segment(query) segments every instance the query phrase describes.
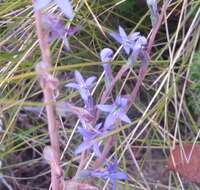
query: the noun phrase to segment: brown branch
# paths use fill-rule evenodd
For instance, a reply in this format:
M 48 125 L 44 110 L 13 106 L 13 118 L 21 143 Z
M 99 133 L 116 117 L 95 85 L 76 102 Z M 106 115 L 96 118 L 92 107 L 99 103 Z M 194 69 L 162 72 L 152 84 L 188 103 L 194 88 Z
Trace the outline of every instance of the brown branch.
M 46 71 L 50 68 L 51 68 L 51 56 L 49 47 L 48 42 L 48 32 L 44 31 L 42 24 L 42 13 L 39 11 L 35 11 L 34 16 L 35 16 L 36 30 L 39 43 L 41 51 L 42 59 L 42 61 L 37 67 L 40 79 L 40 83 L 43 91 L 44 97 L 44 102 L 46 106 L 47 117 L 48 125 L 48 130 L 50 138 L 51 146 L 53 150 L 55 159 L 54 160 L 56 166 L 59 167 L 60 154 L 59 139 L 59 125 L 57 120 L 56 119 L 55 109 L 54 102 L 54 91 L 57 85 L 57 80 L 51 75 Z M 60 184 L 61 186 L 60 178 L 61 172 L 57 172 L 59 171 L 54 169 L 56 168 L 51 164 L 51 177 L 52 189 L 55 190 L 60 190 Z

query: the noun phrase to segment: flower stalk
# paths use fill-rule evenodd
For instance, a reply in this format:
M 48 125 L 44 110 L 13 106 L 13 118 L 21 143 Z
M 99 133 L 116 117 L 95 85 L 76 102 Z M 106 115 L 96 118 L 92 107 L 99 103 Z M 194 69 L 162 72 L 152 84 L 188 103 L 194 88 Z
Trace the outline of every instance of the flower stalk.
M 48 33 L 44 32 L 42 24 L 42 16 L 43 16 L 40 10 L 34 12 L 36 28 L 37 36 L 41 52 L 42 60 L 42 62 L 38 64 L 36 69 L 39 75 L 39 80 L 43 93 L 44 97 L 44 101 L 46 109 L 48 125 L 48 131 L 50 139 L 51 147 L 53 151 L 54 157 L 54 161 L 56 166 L 59 167 L 60 154 L 59 139 L 59 133 L 58 135 L 59 128 L 59 124 L 56 118 L 54 102 L 54 91 L 56 88 L 58 84 L 58 82 L 53 76 L 49 74 L 47 70 L 51 68 L 51 55 L 48 42 Z M 59 190 L 61 189 L 60 184 L 60 179 L 61 175 L 58 171 L 58 169 L 56 169 L 56 171 L 54 166 L 53 168 L 51 163 L 51 177 L 52 189 L 55 190 Z M 61 171 L 60 167 L 59 171 Z

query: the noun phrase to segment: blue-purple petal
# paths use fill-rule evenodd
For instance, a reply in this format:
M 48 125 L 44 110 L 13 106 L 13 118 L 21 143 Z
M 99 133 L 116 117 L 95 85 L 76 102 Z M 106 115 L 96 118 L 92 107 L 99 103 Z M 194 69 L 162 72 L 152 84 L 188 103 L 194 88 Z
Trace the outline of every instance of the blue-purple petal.
M 94 134 L 86 129 L 79 127 L 78 129 L 79 133 L 83 136 L 84 140 L 87 140 L 92 139 L 93 135 Z
M 121 37 L 123 42 L 125 43 L 129 41 L 128 37 L 126 33 L 122 27 L 120 25 L 119 27 L 119 34 Z
M 108 165 L 107 170 L 103 171 L 91 171 L 91 176 L 105 179 L 110 179 L 112 183 L 112 189 L 115 190 L 116 190 L 116 183 L 117 179 L 122 180 L 126 180 L 127 178 L 127 176 L 125 172 L 121 172 L 117 170 L 117 161 L 114 161 L 114 163 Z
M 123 121 L 127 123 L 131 123 L 131 121 L 128 116 L 124 113 L 120 113 L 119 116 L 119 118 Z
M 120 96 L 117 96 L 117 97 L 115 101 L 116 105 L 123 109 L 125 109 L 128 103 L 128 99 Z
M 48 32 L 49 30 L 49 40 L 48 38 L 49 43 L 50 43 L 59 38 L 62 38 L 64 36 L 65 32 L 65 24 L 60 18 L 53 15 L 49 13 L 45 13 L 42 18 L 42 20 L 44 27 Z
M 113 178 L 121 180 L 126 180 L 127 178 L 127 174 L 124 172 L 115 172 L 117 173 L 113 173 L 112 176 Z
M 97 108 L 101 110 L 102 111 L 106 112 L 110 112 L 114 109 L 114 105 L 108 105 L 101 104 L 97 105 Z
M 61 35 L 63 35 L 65 32 L 65 24 L 63 20 L 62 20 L 58 17 L 54 15 L 49 13 L 45 13 L 43 16 L 43 19 L 42 17 L 44 26 L 47 30 L 53 31 L 60 34 Z
M 100 57 L 102 62 L 107 63 L 105 62 L 110 62 L 112 60 L 113 54 L 113 50 L 109 48 L 103 48 L 100 53 Z
M 135 42 L 140 36 L 140 32 L 134 32 L 132 33 L 131 33 L 129 38 L 131 42 Z
M 84 88 L 80 88 L 79 91 L 80 94 L 82 98 L 85 102 L 87 102 L 89 97 L 91 96 L 89 90 L 88 90 Z
M 103 64 L 103 66 L 105 73 L 105 83 L 106 87 L 109 87 L 114 77 L 113 76 L 112 72 L 112 68 L 110 64 Z
M 114 159 L 113 163 L 108 164 L 107 168 L 108 166 L 108 171 L 111 173 L 113 173 L 117 171 L 118 164 L 117 159 L 115 156 Z
M 55 40 L 59 38 L 60 38 L 59 33 L 56 31 L 51 31 L 51 33 L 49 35 L 48 39 L 48 43 L 51 43 Z
M 132 66 L 136 63 L 138 56 L 140 52 L 140 48 L 139 48 L 135 46 L 134 47 L 129 59 L 130 61 L 130 65 Z
M 155 17 L 158 13 L 157 0 L 147 0 L 147 3 L 150 8 L 151 6 L 153 13 Z
M 108 171 L 104 171 L 100 172 L 96 171 L 93 171 L 91 172 L 92 176 L 99 178 L 103 178 L 106 179 L 110 176 L 109 175 Z
M 72 5 L 70 1 L 68 0 L 55 0 L 55 1 L 57 5 L 62 11 L 65 15 L 65 16 L 71 20 L 74 18 L 74 13 Z
M 131 50 L 132 49 L 128 46 L 130 45 L 124 44 L 123 43 L 123 47 L 127 55 L 129 55 Z
M 123 43 L 123 41 L 120 35 L 114 32 L 111 32 L 110 35 L 111 36 L 118 42 L 121 44 Z
M 143 36 L 142 36 L 139 38 L 138 39 L 136 43 L 138 46 L 139 44 L 141 48 L 142 48 L 147 45 L 147 39 Z
M 112 186 L 112 190 L 116 190 L 116 179 L 114 178 L 112 179 L 111 177 Z
M 98 123 L 95 127 L 96 130 L 98 130 L 102 127 L 102 123 Z
M 37 12 L 38 11 L 42 9 L 47 7 L 52 0 L 34 0 L 34 8 Z
M 75 155 L 77 155 L 83 152 L 84 151 L 85 151 L 93 146 L 93 142 L 91 141 L 85 141 L 83 142 L 77 147 L 75 151 Z
M 90 77 L 85 81 L 87 82 L 85 82 L 87 87 L 91 87 L 96 79 L 96 77 L 94 76 Z
M 106 130 L 107 129 L 115 123 L 119 116 L 118 113 L 112 114 L 114 113 L 110 113 L 106 118 L 104 126 Z
M 105 72 L 107 73 L 111 73 L 112 75 L 112 69 L 110 64 L 102 64 L 103 67 Z
M 76 33 L 80 31 L 81 28 L 78 24 L 77 26 L 68 28 L 67 31 L 66 31 L 68 36 L 72 36 Z
M 76 70 L 75 72 L 75 76 L 76 82 L 80 85 L 85 86 L 85 82 L 80 72 Z
M 101 157 L 101 152 L 99 147 L 99 143 L 94 143 L 93 148 L 94 152 L 97 157 Z
M 69 83 L 65 85 L 65 87 L 79 89 L 80 88 L 78 84 L 74 83 Z

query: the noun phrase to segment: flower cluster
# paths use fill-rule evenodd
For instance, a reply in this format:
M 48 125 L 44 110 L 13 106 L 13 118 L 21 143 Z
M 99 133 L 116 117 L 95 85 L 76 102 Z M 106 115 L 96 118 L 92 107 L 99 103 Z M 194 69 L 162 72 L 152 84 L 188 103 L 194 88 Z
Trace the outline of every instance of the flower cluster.
M 95 105 L 93 97 L 91 93 L 92 88 L 97 77 L 92 76 L 85 80 L 79 71 L 75 71 L 75 83 L 70 83 L 65 85 L 65 87 L 70 88 L 77 89 L 85 105 L 84 109 L 86 109 L 92 116 L 92 114 L 96 117 L 94 109 L 97 109 L 103 112 L 107 112 L 104 122 L 94 125 L 94 122 L 88 122 L 83 118 L 81 118 L 81 122 L 83 126 L 78 128 L 78 132 L 80 133 L 83 138 L 83 142 L 76 148 L 75 153 L 76 155 L 84 152 L 89 150 L 95 153 L 96 156 L 100 158 L 102 154 L 101 151 L 101 145 L 103 144 L 103 140 L 97 140 L 104 136 L 105 136 L 111 131 L 118 126 L 120 121 L 126 123 L 130 124 L 131 120 L 126 114 L 129 101 L 127 97 L 118 95 L 115 100 L 112 104 L 99 104 Z M 147 41 L 145 37 L 138 32 L 134 32 L 129 36 L 125 33 L 124 29 L 119 25 L 119 34 L 113 32 L 109 34 L 115 39 L 115 40 L 121 44 L 126 53 L 129 57 L 129 64 L 134 64 L 139 56 L 142 57 Z M 117 162 L 112 163 L 114 164 L 109 164 L 104 171 L 91 171 L 91 176 L 106 179 L 110 179 L 113 185 L 113 190 L 117 189 L 116 188 L 116 180 L 126 180 L 127 178 L 126 174 L 117 170 Z M 103 48 L 100 53 L 100 58 L 105 74 L 105 85 L 107 89 L 112 82 L 113 78 L 111 63 L 113 58 L 114 53 L 112 49 L 108 48 Z
M 81 74 L 79 71 L 75 71 L 74 74 L 75 82 L 72 82 L 65 85 L 66 88 L 74 89 L 79 92 L 81 98 L 82 98 L 84 105 L 83 107 L 79 107 L 70 102 L 66 102 L 59 106 L 61 109 L 71 113 L 77 115 L 81 122 L 81 126 L 78 127 L 78 131 L 84 141 L 75 149 L 75 155 L 92 152 L 96 155 L 97 158 L 101 158 L 102 154 L 101 150 L 104 144 L 103 137 L 108 136 L 111 131 L 120 126 L 120 122 L 127 124 L 131 124 L 131 119 L 127 116 L 127 111 L 130 101 L 127 95 L 120 95 L 118 94 L 111 104 L 101 104 L 103 103 L 96 104 L 92 92 L 97 77 L 93 76 L 86 79 Z M 111 32 L 110 36 L 116 40 L 122 47 L 125 52 L 125 56 L 128 56 L 127 67 L 134 65 L 139 57 L 142 61 L 142 67 L 144 63 L 146 67 L 149 61 L 148 54 L 145 50 L 147 43 L 147 39 L 139 32 L 134 32 L 128 35 L 120 25 L 118 28 L 118 32 Z M 66 27 L 64 21 L 52 14 L 48 13 L 42 13 L 42 22 L 43 28 L 48 34 L 48 42 L 50 43 L 57 39 L 62 39 L 68 51 L 70 48 L 68 37 L 72 36 L 80 30 L 80 26 L 70 27 Z M 123 172 L 118 170 L 118 164 L 116 160 L 114 162 L 110 163 L 102 170 L 97 169 L 90 171 L 86 174 L 92 177 L 107 179 L 111 180 L 114 190 L 116 189 L 116 180 L 127 180 L 127 175 Z M 34 0 L 34 10 L 43 12 L 43 10 L 53 3 L 60 9 L 69 20 L 72 20 L 75 16 L 71 2 L 68 0 Z M 105 75 L 104 81 L 107 91 L 115 78 L 112 72 L 112 68 L 111 64 L 114 58 L 114 51 L 107 47 L 100 50 L 100 59 Z M 155 1 L 146 0 L 151 10 L 152 22 L 154 25 L 155 20 L 158 16 L 158 9 Z M 56 82 L 46 74 L 49 77 L 43 78 L 43 81 L 49 80 L 52 85 Z M 105 118 L 99 119 L 99 115 L 103 112 L 107 112 Z M 42 70 L 40 69 L 47 66 L 43 64 L 39 64 L 38 73 Z M 46 151 L 47 156 L 54 151 L 49 151 Z
M 82 127 L 78 127 L 78 131 L 83 138 L 83 142 L 77 147 L 75 151 L 75 155 L 85 152 L 90 150 L 95 153 L 96 156 L 100 158 L 102 154 L 101 149 L 102 140 L 97 140 L 106 135 L 114 129 L 117 125 L 117 121 L 122 121 L 126 123 L 131 123 L 131 121 L 126 114 L 126 109 L 128 105 L 128 98 L 121 96 L 117 96 L 113 104 L 104 104 L 92 105 L 101 111 L 108 112 L 107 116 L 104 123 L 98 123 L 93 128 L 92 122 L 88 123 L 85 118 L 81 118 Z M 88 106 L 89 99 L 93 99 L 91 92 L 92 87 L 96 77 L 92 76 L 85 80 L 79 71 L 75 71 L 75 77 L 76 83 L 69 83 L 64 86 L 68 88 L 73 88 L 79 91 L 80 95 L 83 100 L 85 104 L 85 108 L 89 113 Z M 116 179 L 122 180 L 126 180 L 127 178 L 126 174 L 117 170 L 117 162 L 112 163 L 114 164 L 109 164 L 105 170 L 101 171 L 97 170 L 93 171 L 90 171 L 91 176 L 106 179 L 110 179 L 113 185 L 113 190 L 117 189 L 116 188 Z M 101 60 L 105 61 L 104 64 L 111 59 L 108 59 L 110 51 L 107 55 L 103 56 L 104 52 L 101 56 Z M 74 112 L 72 106 L 70 111 Z M 66 109 L 69 108 L 69 103 Z

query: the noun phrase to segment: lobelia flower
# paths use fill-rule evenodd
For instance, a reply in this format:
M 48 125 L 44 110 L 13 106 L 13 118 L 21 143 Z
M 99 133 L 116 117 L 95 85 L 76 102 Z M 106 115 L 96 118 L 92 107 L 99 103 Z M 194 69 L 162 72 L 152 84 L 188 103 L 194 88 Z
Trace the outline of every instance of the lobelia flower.
M 48 39 L 49 43 L 53 42 L 54 40 L 59 39 L 59 38 L 63 40 L 65 46 L 68 51 L 70 50 L 70 46 L 69 44 L 68 37 L 72 36 L 79 31 L 80 31 L 80 27 L 78 26 L 66 28 L 65 25 L 65 23 L 57 17 L 51 14 L 47 14 L 47 13 L 43 15 L 43 19 L 42 20 L 44 29 L 48 32 L 49 32 L 49 37 Z M 66 34 L 66 38 L 65 36 Z
M 110 62 L 112 60 L 113 54 L 113 50 L 109 48 L 105 48 L 101 50 L 100 55 L 101 60 L 103 64 L 102 65 L 104 69 L 105 75 L 105 81 L 106 87 L 108 87 L 113 79 L 112 70 L 111 65 L 107 63 Z
M 91 171 L 91 175 L 94 177 L 96 177 L 106 179 L 110 179 L 112 183 L 112 190 L 116 190 L 116 183 L 117 179 L 122 180 L 126 180 L 127 178 L 127 174 L 124 172 L 122 172 L 118 171 L 117 167 L 118 167 L 117 161 L 115 159 L 114 163 L 108 165 L 107 170 L 103 171 L 104 172 L 96 171 Z
M 70 1 L 68 0 L 34 0 L 34 8 L 37 12 L 38 11 L 42 9 L 45 8 L 51 3 L 56 3 L 56 4 L 62 11 L 65 15 L 65 16 L 71 20 L 74 18 L 74 13 L 73 8 Z
M 79 71 L 75 71 L 75 77 L 76 83 L 70 83 L 64 86 L 67 87 L 73 88 L 78 90 L 80 94 L 86 105 L 88 105 L 88 100 L 90 104 L 91 102 L 91 95 L 90 91 L 96 78 L 95 76 L 89 77 L 88 79 L 84 80 L 84 79 Z
M 123 28 L 120 25 L 119 27 L 119 34 L 118 34 L 114 32 L 110 33 L 111 36 L 122 45 L 127 55 L 130 55 L 128 62 L 128 65 L 132 66 L 136 61 L 141 50 L 146 46 L 147 42 L 146 38 L 144 36 L 140 35 L 140 32 L 136 32 L 132 33 L 128 36 L 125 32 Z M 131 52 L 131 56 L 130 54 Z
M 100 53 L 100 57 L 102 62 L 106 63 L 111 61 L 113 56 L 113 50 L 109 48 L 103 48 Z
M 100 148 L 99 150 L 100 143 L 99 141 L 95 141 L 95 138 L 98 136 L 100 136 L 104 134 L 104 131 L 100 130 L 100 129 L 102 125 L 102 123 L 98 123 L 100 124 L 97 124 L 93 130 L 89 130 L 84 128 L 78 128 L 79 133 L 83 136 L 83 141 L 78 147 L 75 151 L 76 156 L 78 154 L 79 154 L 84 151 L 88 149 L 90 149 L 92 148 L 93 150 L 96 155 L 96 156 L 100 157 L 101 155 Z
M 147 4 L 150 10 L 151 14 L 151 19 L 152 25 L 153 27 L 156 23 L 159 16 L 157 2 L 157 0 L 147 0 Z
M 108 116 L 107 116 L 105 121 L 104 126 L 105 129 L 109 129 L 118 119 L 124 121 L 126 123 L 131 123 L 131 121 L 127 115 L 126 114 L 126 108 L 128 103 L 128 99 L 120 96 L 118 96 L 115 101 L 112 105 L 107 105 L 101 104 L 97 105 L 97 108 L 105 112 L 109 112 Z
M 131 54 L 129 58 L 128 64 L 131 66 L 135 63 L 137 59 L 139 54 L 140 54 L 141 50 L 142 52 L 144 48 L 147 44 L 147 40 L 144 36 L 140 36 L 132 43 L 133 47 L 132 45 L 132 50 Z
M 131 37 L 129 37 L 121 26 L 119 26 L 119 34 L 115 33 L 116 32 L 111 32 L 110 35 L 118 42 L 122 45 L 127 55 L 129 55 L 132 49 L 132 42 L 137 39 L 140 35 L 140 33 L 138 32 L 133 33 L 129 36 Z

